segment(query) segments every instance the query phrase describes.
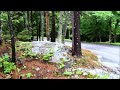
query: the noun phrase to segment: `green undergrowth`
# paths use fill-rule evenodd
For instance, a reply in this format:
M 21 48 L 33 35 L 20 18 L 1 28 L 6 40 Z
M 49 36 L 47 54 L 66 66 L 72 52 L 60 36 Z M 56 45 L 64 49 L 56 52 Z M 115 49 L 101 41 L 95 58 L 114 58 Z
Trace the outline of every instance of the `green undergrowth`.
M 31 42 L 27 42 L 17 41 L 16 44 L 16 51 L 18 54 L 20 59 L 21 57 L 21 59 L 28 58 L 35 59 L 40 58 L 40 55 L 33 53 L 32 52 L 32 43 Z
M 0 68 L 3 68 L 4 71 L 2 71 L 6 74 L 10 74 L 11 72 L 11 71 L 15 70 L 16 67 L 15 64 L 16 63 L 10 62 L 10 58 L 8 54 L 7 53 L 5 54 L 1 57 L 0 58 Z
M 99 75 L 100 74 L 95 74 L 81 70 L 77 69 L 73 71 L 67 71 L 67 70 L 63 72 L 63 75 L 68 77 L 72 77 L 71 76 L 75 78 L 73 79 L 80 79 L 80 76 L 82 76 L 86 79 L 109 79 L 109 74 Z

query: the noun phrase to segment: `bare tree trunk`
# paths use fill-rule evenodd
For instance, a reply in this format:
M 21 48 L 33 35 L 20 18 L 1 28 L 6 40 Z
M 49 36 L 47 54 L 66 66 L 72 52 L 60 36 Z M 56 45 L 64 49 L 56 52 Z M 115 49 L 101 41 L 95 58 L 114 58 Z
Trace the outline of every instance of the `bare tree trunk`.
M 109 29 L 108 27 L 109 31 L 109 43 L 113 42 L 112 41 L 112 32 L 111 28 L 112 30 L 111 26 L 112 22 L 110 17 L 108 24 Z
M 68 18 L 68 11 L 64 11 L 65 15 L 65 21 L 63 31 L 63 37 L 62 42 L 64 45 L 64 38 L 65 40 L 67 30 L 68 20 L 69 16 Z
M 113 35 L 114 41 L 115 43 L 117 38 L 116 32 L 120 21 L 117 19 L 116 22 L 115 27 L 113 33 L 114 31 L 114 37 Z
M 44 11 L 41 11 L 41 34 L 42 40 L 43 42 L 44 34 Z
M 69 29 L 68 32 L 69 40 L 71 38 L 70 31 Z
M 0 19 L 0 45 L 2 45 L 2 25 L 1 16 Z M 0 17 L 1 15 L 1 10 L 0 12 Z
M 78 57 L 81 57 L 82 53 L 81 52 L 81 46 L 80 33 L 80 12 L 78 11 L 74 11 L 73 14 L 73 33 L 72 46 L 72 55 L 74 55 Z
M 33 22 L 32 24 L 33 20 L 32 10 L 31 12 L 31 26 L 32 36 L 31 40 L 33 40 L 34 36 L 33 35 L 33 28 L 32 30 Z
M 27 19 L 26 16 L 26 11 L 23 11 L 23 17 L 24 23 L 24 27 L 27 31 L 26 19 Z
M 68 17 L 69 19 L 68 14 L 66 10 L 65 15 L 65 27 L 64 34 L 64 38 L 66 35 L 68 22 Z
M 8 21 L 10 29 L 11 39 L 12 52 L 12 62 L 16 63 L 16 59 L 15 46 L 15 42 L 14 37 L 15 33 L 14 35 L 13 24 L 12 25 L 11 13 L 13 12 L 9 11 L 8 12 Z
M 60 16 L 59 21 L 59 25 L 58 38 L 58 42 L 61 43 L 62 43 L 62 26 L 63 22 L 62 24 L 63 11 L 60 11 Z
M 39 30 L 41 22 L 40 24 L 37 17 L 36 19 L 36 26 L 39 27 L 35 29 L 37 29 L 37 41 L 41 40 L 39 38 Z M 36 12 L 37 14 L 39 13 L 37 12 Z
M 28 22 L 27 27 L 28 27 L 28 31 L 30 31 L 30 13 L 31 12 L 27 11 L 27 18 Z
M 41 40 L 41 11 L 39 11 L 39 18 L 40 16 L 39 23 L 39 33 L 38 31 L 39 40 Z
M 51 42 L 55 42 L 55 11 L 52 11 L 52 25 L 51 38 Z
M 49 28 L 49 11 L 46 11 L 46 33 L 47 41 L 51 40 L 50 39 L 50 35 Z
M 101 42 L 101 36 L 99 34 L 99 42 Z

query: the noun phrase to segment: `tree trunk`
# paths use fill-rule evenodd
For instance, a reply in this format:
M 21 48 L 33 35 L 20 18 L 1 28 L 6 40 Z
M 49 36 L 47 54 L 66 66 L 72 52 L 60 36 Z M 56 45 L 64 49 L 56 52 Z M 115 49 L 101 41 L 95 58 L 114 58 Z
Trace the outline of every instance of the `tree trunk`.
M 43 42 L 44 34 L 44 11 L 41 11 L 41 34 L 42 40 Z
M 35 28 L 37 29 L 37 41 L 41 40 L 39 38 L 39 28 Z M 37 17 L 36 20 L 36 26 L 39 27 L 39 23 Z M 37 11 L 36 13 L 38 13 Z
M 24 25 L 24 29 L 28 30 L 27 29 L 26 20 L 27 19 L 26 16 L 26 11 L 23 11 L 23 15 Z
M 32 26 L 33 28 L 33 24 L 32 21 L 33 23 L 33 19 L 32 10 L 31 12 L 31 27 L 32 31 L 31 29 L 32 33 L 32 38 L 31 39 L 32 41 L 34 37 L 33 33 L 33 29 Z
M 29 32 L 30 30 L 30 13 L 31 12 L 27 11 L 27 17 L 28 23 L 27 26 Z
M 63 11 L 60 11 L 60 16 L 59 21 L 59 25 L 58 38 L 58 42 L 61 43 L 62 43 L 62 23 L 63 25 L 62 21 L 63 15 Z
M 66 36 L 67 30 L 68 21 L 70 21 L 68 19 L 70 18 L 68 17 L 69 15 L 68 11 L 63 12 L 65 13 L 65 20 L 63 32 L 63 38 L 62 42 L 64 45 L 64 40 Z
M 0 45 L 2 45 L 2 25 L 1 16 L 0 19 Z M 1 10 L 0 12 L 0 17 L 1 15 Z
M 12 21 L 11 17 L 11 13 L 13 12 L 9 11 L 8 12 L 8 21 L 10 29 L 11 39 L 12 52 L 12 62 L 16 63 L 16 59 L 15 46 L 14 33 Z
M 117 18 L 115 26 L 113 33 L 114 31 L 114 37 L 113 35 L 114 41 L 115 44 L 117 37 L 116 32 L 119 24 L 119 20 Z
M 64 37 L 66 36 L 67 29 L 68 21 L 69 16 L 68 18 L 68 11 L 66 11 L 65 14 L 65 24 Z
M 111 26 L 112 22 L 110 17 L 108 24 L 109 29 L 108 27 L 109 33 L 109 43 L 113 42 L 112 41 L 112 32 L 111 28 L 112 30 Z
M 64 38 L 69 39 L 69 30 L 67 29 L 66 33 L 66 37 Z
M 39 11 L 39 18 L 40 16 L 39 23 L 39 33 L 38 31 L 39 40 L 41 40 L 41 11 Z
M 50 35 L 49 28 L 49 11 L 46 11 L 46 33 L 47 41 L 51 40 L 50 39 Z
M 51 42 L 55 42 L 55 11 L 52 11 L 52 25 L 51 38 Z
M 101 39 L 101 35 L 99 33 L 99 42 L 103 41 Z
M 81 46 L 80 33 L 80 12 L 78 11 L 74 11 L 73 14 L 73 29 L 72 36 L 73 34 L 72 45 L 72 55 L 74 55 L 78 57 L 81 57 L 82 53 L 81 52 Z
M 68 35 L 69 39 L 68 37 L 69 40 L 71 38 L 70 31 L 69 29 L 68 31 Z

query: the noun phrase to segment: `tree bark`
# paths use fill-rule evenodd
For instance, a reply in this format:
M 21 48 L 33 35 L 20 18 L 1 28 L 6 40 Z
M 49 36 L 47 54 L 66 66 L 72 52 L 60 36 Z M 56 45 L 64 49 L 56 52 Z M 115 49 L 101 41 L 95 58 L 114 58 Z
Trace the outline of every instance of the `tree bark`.
M 28 30 L 27 29 L 26 20 L 27 19 L 26 16 L 26 11 L 23 11 L 23 15 L 24 25 L 24 29 Z
M 0 19 L 0 45 L 2 45 L 2 25 L 1 16 Z M 1 10 L 0 12 L 0 17 L 1 15 Z
M 44 11 L 41 11 L 41 34 L 42 40 L 43 42 L 44 34 Z
M 117 37 L 116 32 L 120 21 L 117 19 L 116 22 L 115 27 L 113 33 L 114 31 L 114 37 L 113 35 L 114 41 L 115 44 Z
M 109 19 L 108 25 L 109 29 L 108 27 L 109 33 L 109 43 L 113 42 L 112 41 L 112 32 L 111 28 L 112 30 L 111 26 L 112 22 L 110 17 Z
M 46 33 L 47 41 L 51 40 L 50 39 L 50 35 L 49 28 L 49 11 L 46 11 Z
M 81 57 L 82 53 L 81 52 L 81 46 L 80 33 L 80 12 L 78 11 L 74 11 L 73 14 L 73 29 L 72 36 L 73 34 L 72 45 L 72 55 L 74 55 L 78 57 Z
M 62 28 L 63 24 L 62 21 L 63 15 L 63 11 L 60 11 L 60 16 L 59 21 L 59 25 L 58 38 L 58 42 L 61 43 L 62 43 L 62 36 L 63 32 L 62 34 Z
M 41 40 L 39 38 L 39 28 L 35 28 L 37 29 L 37 41 Z M 36 20 L 36 26 L 39 27 L 39 23 L 37 17 Z M 37 11 L 36 13 L 38 13 Z
M 51 42 L 55 42 L 55 11 L 52 11 L 52 25 L 51 38 Z
M 27 11 L 27 17 L 28 23 L 27 26 L 29 32 L 30 30 L 30 13 L 31 12 Z
M 14 37 L 15 33 L 14 35 L 13 24 L 12 25 L 11 13 L 13 12 L 9 11 L 8 12 L 8 21 L 10 29 L 11 39 L 12 52 L 12 62 L 16 63 L 16 59 L 15 46 L 15 41 Z
M 39 25 L 39 33 L 38 31 L 39 40 L 41 40 L 41 11 L 39 11 L 39 18 L 40 16 Z
M 33 23 L 33 19 L 32 10 L 31 12 L 31 16 L 30 14 L 31 18 L 31 28 L 32 34 L 31 32 L 32 36 L 31 40 L 33 40 L 34 37 L 33 32 L 33 28 L 32 30 L 33 25 L 32 21 Z
M 68 16 L 70 16 L 68 12 L 68 11 L 63 12 L 65 13 L 65 20 L 63 32 L 63 37 L 62 42 L 64 45 L 64 40 L 66 36 L 68 23 L 70 17 Z

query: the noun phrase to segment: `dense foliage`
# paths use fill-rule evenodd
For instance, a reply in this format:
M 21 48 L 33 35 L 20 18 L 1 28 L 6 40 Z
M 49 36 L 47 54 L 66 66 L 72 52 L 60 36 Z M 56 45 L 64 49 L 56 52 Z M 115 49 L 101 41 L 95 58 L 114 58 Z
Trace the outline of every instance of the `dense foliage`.
M 82 42 L 83 41 L 97 42 L 101 41 L 103 42 L 110 41 L 109 39 L 110 39 L 109 35 L 111 35 L 111 41 L 113 42 L 120 42 L 120 29 L 119 25 L 120 19 L 120 12 L 118 11 L 83 11 L 81 12 L 80 21 L 80 29 Z M 32 11 L 32 13 L 29 11 L 13 11 L 12 13 L 12 17 L 13 27 L 15 31 L 15 35 L 17 38 L 18 39 L 22 41 L 31 41 L 29 40 L 33 37 L 31 36 L 37 36 L 38 29 L 42 27 L 39 27 L 39 24 L 42 19 L 40 19 L 40 12 L 38 11 Z M 5 41 L 6 40 L 10 39 L 9 30 L 10 32 L 8 25 L 8 16 L 6 11 L 1 11 L 0 18 L 1 16 L 0 22 L 1 20 L 1 27 L 3 32 L 2 33 L 2 37 Z M 67 31 L 65 31 L 66 35 L 65 35 L 67 39 L 70 38 L 70 37 L 72 33 L 72 26 L 71 11 L 65 11 L 62 17 L 63 29 L 65 29 L 65 23 L 67 23 L 67 27 Z M 58 36 L 59 26 L 59 17 L 60 17 L 59 13 L 60 13 L 59 11 L 55 11 L 55 28 L 56 32 L 55 34 L 56 38 Z M 49 29 L 51 32 L 52 28 L 52 13 L 53 12 L 49 11 L 49 23 L 50 21 Z M 46 27 L 45 29 L 46 24 L 44 24 L 44 27 L 42 26 L 44 30 L 43 34 L 46 36 Z M 44 18 L 44 23 L 46 23 L 46 18 Z M 30 31 L 27 32 L 27 31 L 29 28 L 30 26 Z M 24 23 L 26 24 L 26 28 L 25 29 Z M 109 23 L 111 19 L 111 24 L 109 24 Z M 45 13 L 44 11 L 44 15 L 45 17 Z M 31 19 L 29 18 L 30 16 L 31 18 Z M 67 19 L 67 22 L 66 21 Z

